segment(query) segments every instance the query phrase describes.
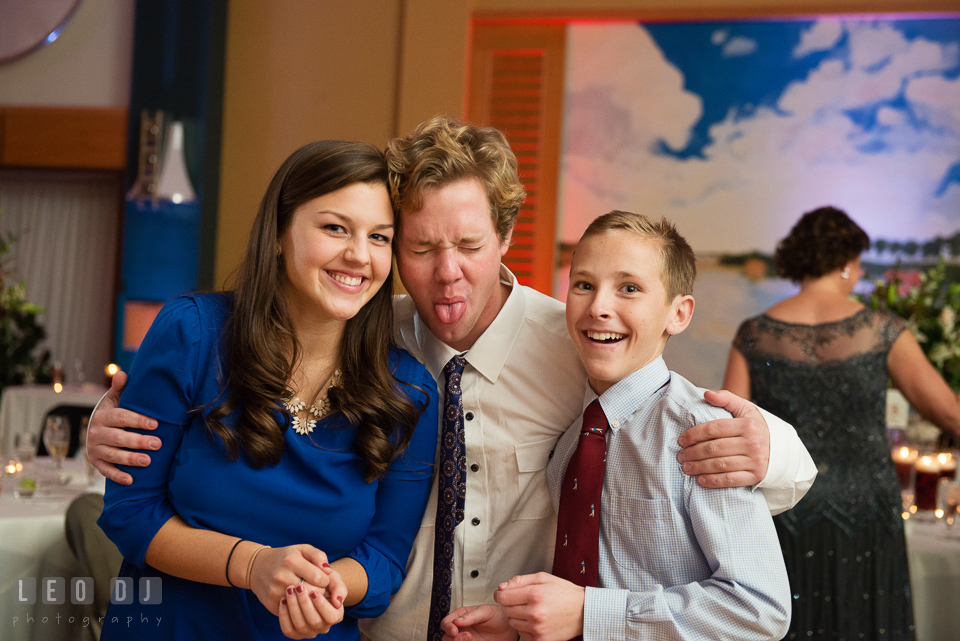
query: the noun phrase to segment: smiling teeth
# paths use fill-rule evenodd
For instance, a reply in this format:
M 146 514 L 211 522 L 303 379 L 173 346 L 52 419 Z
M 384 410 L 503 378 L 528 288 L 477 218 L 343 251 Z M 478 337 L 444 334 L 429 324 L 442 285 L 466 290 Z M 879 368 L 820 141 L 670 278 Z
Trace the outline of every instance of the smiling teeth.
M 625 338 L 625 335 L 617 333 L 603 332 L 596 332 L 586 331 L 587 335 L 589 339 L 596 340 L 604 341 L 611 340 L 617 340 Z
M 352 277 L 341 275 L 332 275 L 332 278 L 338 282 L 350 286 L 356 286 L 361 284 L 363 279 L 360 277 Z

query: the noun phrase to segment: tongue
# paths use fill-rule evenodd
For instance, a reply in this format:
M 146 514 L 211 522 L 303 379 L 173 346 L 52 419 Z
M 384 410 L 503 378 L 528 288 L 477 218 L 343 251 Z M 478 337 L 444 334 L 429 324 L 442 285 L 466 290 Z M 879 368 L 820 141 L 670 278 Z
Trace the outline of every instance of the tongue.
M 461 302 L 450 304 L 435 304 L 435 309 L 438 317 L 444 324 L 451 324 L 457 322 L 462 316 L 465 310 L 465 303 Z

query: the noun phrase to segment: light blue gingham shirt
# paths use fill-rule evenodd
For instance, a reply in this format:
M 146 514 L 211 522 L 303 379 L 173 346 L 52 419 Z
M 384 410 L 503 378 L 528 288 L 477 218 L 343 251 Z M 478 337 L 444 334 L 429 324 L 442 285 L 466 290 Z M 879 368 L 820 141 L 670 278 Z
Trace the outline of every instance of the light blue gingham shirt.
M 703 400 L 703 392 L 678 374 L 669 371 L 661 357 L 609 388 L 599 399 L 610 426 L 607 435 L 607 454 L 601 509 L 599 587 L 585 589 L 584 640 L 669 639 L 782 639 L 790 619 L 790 596 L 788 580 L 774 526 L 762 494 L 746 488 L 705 489 L 683 472 L 676 458 L 680 448 L 676 439 L 689 426 L 730 415 Z M 559 440 L 548 470 L 548 480 L 555 509 L 558 504 L 564 473 L 578 442 L 582 422 L 579 418 Z M 584 397 L 584 407 L 598 397 L 588 385 Z

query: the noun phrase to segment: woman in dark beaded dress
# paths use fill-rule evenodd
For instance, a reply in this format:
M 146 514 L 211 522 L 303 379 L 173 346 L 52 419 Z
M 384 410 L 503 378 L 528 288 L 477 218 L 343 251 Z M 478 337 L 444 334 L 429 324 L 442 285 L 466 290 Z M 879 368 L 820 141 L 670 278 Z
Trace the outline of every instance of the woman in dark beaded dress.
M 750 399 L 793 424 L 818 467 L 818 477 L 802 502 L 774 519 L 794 596 L 793 618 L 786 639 L 911 640 L 915 639 L 899 487 L 885 435 L 885 393 L 889 377 L 919 412 L 943 429 L 960 433 L 960 402 L 929 362 L 902 320 L 888 312 L 871 310 L 849 297 L 860 271 L 860 254 L 870 246 L 867 234 L 839 209 L 825 207 L 805 214 L 776 249 L 777 273 L 802 285 L 799 293 L 740 325 L 728 361 L 723 388 Z

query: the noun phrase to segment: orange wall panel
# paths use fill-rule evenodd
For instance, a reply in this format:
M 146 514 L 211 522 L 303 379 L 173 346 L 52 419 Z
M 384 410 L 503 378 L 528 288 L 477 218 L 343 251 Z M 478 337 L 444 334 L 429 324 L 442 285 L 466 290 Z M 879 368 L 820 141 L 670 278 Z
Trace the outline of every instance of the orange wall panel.
M 33 107 L 2 107 L 0 111 L 2 130 L 0 137 L 0 165 L 11 167 L 106 169 L 123 170 L 126 164 L 127 108 L 55 108 Z

